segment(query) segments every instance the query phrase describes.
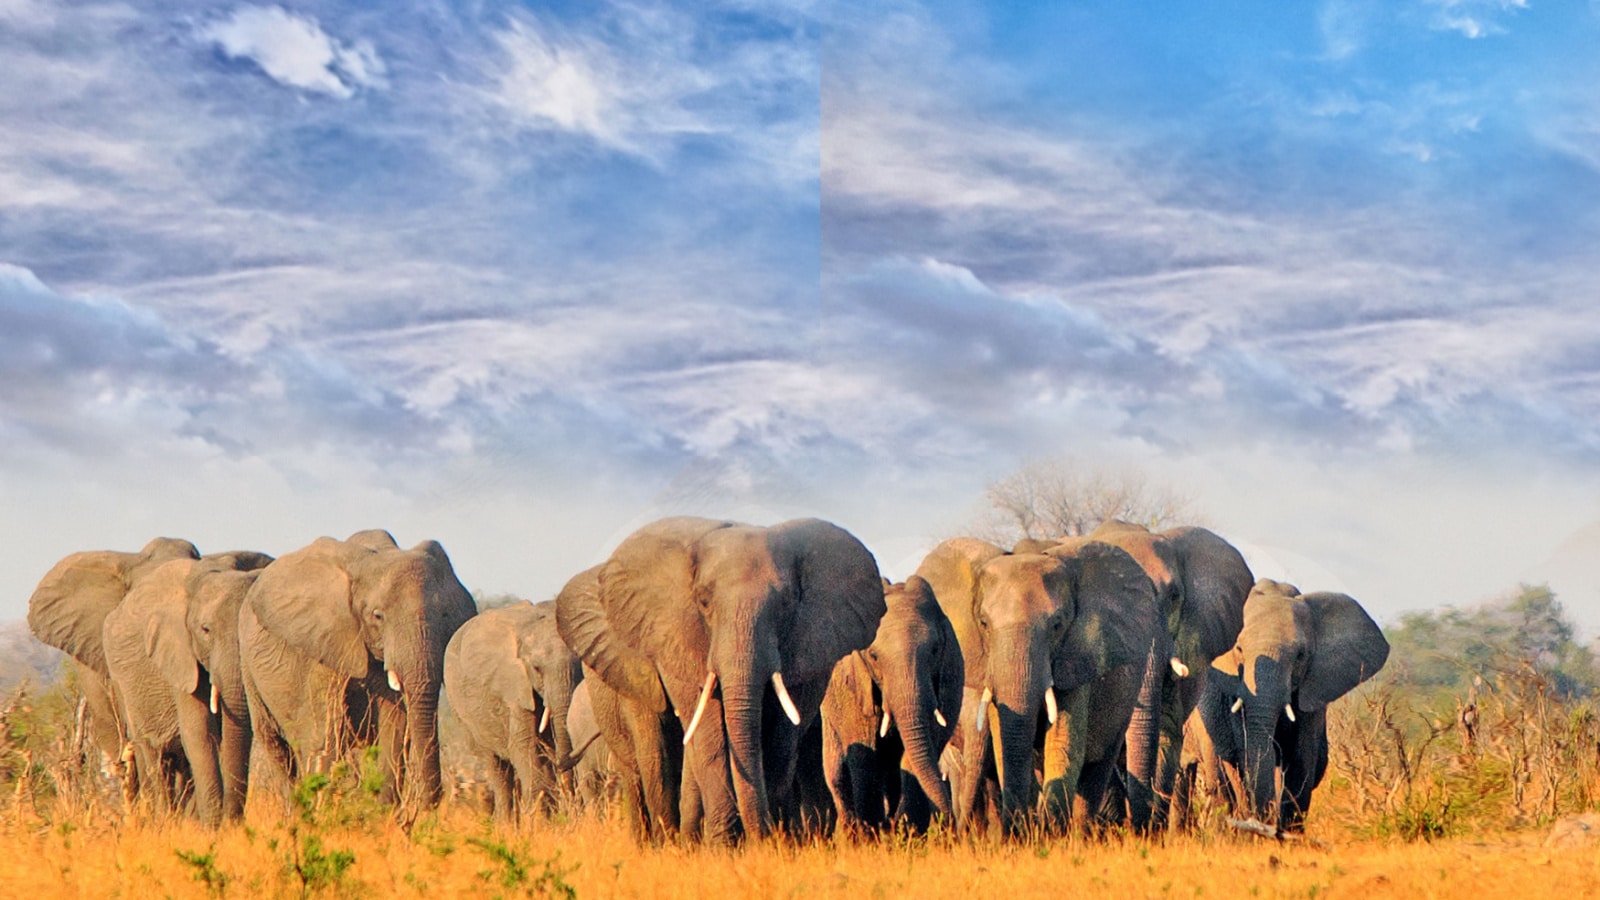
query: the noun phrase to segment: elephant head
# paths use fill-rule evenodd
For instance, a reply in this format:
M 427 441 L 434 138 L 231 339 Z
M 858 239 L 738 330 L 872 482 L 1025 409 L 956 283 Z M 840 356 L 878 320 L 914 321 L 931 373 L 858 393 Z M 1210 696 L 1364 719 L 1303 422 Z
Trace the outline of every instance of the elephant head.
M 558 767 L 566 767 L 572 762 L 573 744 L 567 724 L 567 720 L 575 689 L 583 677 L 581 660 L 563 641 L 558 633 L 554 601 L 533 604 L 528 620 L 518 631 L 518 658 L 538 707 L 539 733 L 548 735 L 555 748 L 555 761 Z
M 790 790 L 800 736 L 818 711 L 834 664 L 846 654 L 869 647 L 884 612 L 883 587 L 874 558 L 857 539 L 838 526 L 817 520 L 796 520 L 768 528 L 687 517 L 662 520 L 639 529 L 622 542 L 599 573 L 599 598 L 605 614 L 589 624 L 603 626 L 603 634 L 565 634 L 575 650 L 617 690 L 650 703 L 658 679 L 684 726 L 687 765 L 692 768 L 712 839 L 732 836 L 736 820 L 749 835 L 765 836 L 773 824 L 772 792 Z M 652 678 L 610 680 L 639 658 L 648 660 Z
M 1033 772 L 1032 755 L 1039 728 L 1054 728 L 1061 713 L 1060 697 L 1075 697 L 1067 738 L 1074 740 L 1088 727 L 1086 687 L 1114 668 L 1145 662 L 1159 627 L 1152 584 L 1138 565 L 1126 552 L 1102 543 L 1078 539 L 1056 545 L 1046 554 L 1007 555 L 989 560 L 979 572 L 971 609 L 985 657 L 984 678 L 994 706 L 1003 805 L 1010 817 L 1031 805 Z M 1063 819 L 1083 763 L 1082 748 L 1057 741 L 1046 741 L 1045 772 L 1055 819 Z
M 939 758 L 959 719 L 965 675 L 964 660 L 951 623 L 939 606 L 931 587 L 923 578 L 913 575 L 903 584 L 891 585 L 885 592 L 886 611 L 871 646 L 862 654 L 882 702 L 881 738 L 891 725 L 896 726 L 905 749 L 901 766 L 913 776 L 939 815 L 954 818 L 949 786 L 939 771 Z
M 362 531 L 345 541 L 322 537 L 307 547 L 281 557 L 263 570 L 245 602 L 261 627 L 299 653 L 352 680 L 366 680 L 381 712 L 402 720 L 402 727 L 379 726 L 386 734 L 403 734 L 403 748 L 384 748 L 391 753 L 403 750 L 403 798 L 407 809 L 437 804 L 441 792 L 436 717 L 445 647 L 456 630 L 477 612 L 474 602 L 457 578 L 445 551 L 436 541 L 427 541 L 402 551 L 386 531 Z M 399 777 L 400 763 L 392 764 Z
M 1296 757 L 1303 745 L 1325 754 L 1325 706 L 1377 673 L 1386 661 L 1390 648 L 1379 627 L 1355 600 L 1341 593 L 1300 594 L 1293 586 L 1263 578 L 1251 590 L 1244 609 L 1244 624 L 1234 649 L 1217 660 L 1208 676 L 1232 715 L 1239 717 L 1242 740 L 1241 782 L 1253 816 L 1261 820 L 1286 825 L 1309 801 L 1309 792 L 1323 773 L 1313 759 L 1309 778 L 1287 779 L 1286 791 L 1304 795 L 1279 799 L 1276 781 L 1280 767 L 1299 767 L 1304 761 Z

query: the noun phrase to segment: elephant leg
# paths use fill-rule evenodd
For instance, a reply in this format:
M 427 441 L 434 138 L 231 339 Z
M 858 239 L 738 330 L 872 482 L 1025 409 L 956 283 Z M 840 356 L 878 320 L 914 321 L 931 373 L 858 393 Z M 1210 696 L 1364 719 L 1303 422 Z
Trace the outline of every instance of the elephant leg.
M 880 830 L 885 824 L 883 791 L 879 779 L 879 766 L 876 750 L 868 744 L 856 742 L 846 749 L 845 765 L 849 790 L 847 800 L 862 829 Z
M 193 797 L 196 815 L 205 825 L 220 826 L 223 814 L 223 786 L 219 758 L 221 738 L 221 722 L 211 714 L 206 702 L 193 695 L 185 694 L 175 696 L 179 737 L 193 782 Z M 209 693 L 209 685 L 202 683 L 199 690 Z
M 1081 770 L 1077 790 L 1077 798 L 1074 803 L 1074 818 L 1081 829 L 1100 823 L 1109 787 L 1114 780 L 1113 776 L 1118 767 L 1116 757 L 1086 763 Z
M 1305 814 L 1309 811 L 1312 792 L 1324 777 L 1327 765 L 1326 710 L 1313 713 L 1301 712 L 1294 743 L 1286 746 L 1283 775 L 1283 788 L 1280 804 L 1279 827 L 1281 831 L 1296 832 L 1301 830 Z
M 741 821 L 733 781 L 726 731 L 721 725 L 724 720 L 724 708 L 717 691 L 706 702 L 701 727 L 695 732 L 692 742 L 683 749 L 684 770 L 692 770 L 698 792 L 705 843 L 714 846 L 730 845 L 737 841 L 741 831 Z
M 1085 685 L 1070 692 L 1060 704 L 1056 722 L 1049 729 L 1045 738 L 1043 796 L 1046 827 L 1054 831 L 1063 830 L 1070 822 L 1072 808 L 1083 766 L 1088 730 L 1089 686 Z
M 123 730 L 109 686 L 100 674 L 87 666 L 79 665 L 77 671 L 87 713 L 84 727 L 102 758 L 117 775 L 129 804 L 138 795 L 138 781 L 136 769 L 128 766 L 123 759 Z
M 839 825 L 852 832 L 859 831 L 861 824 L 855 808 L 846 758 L 845 741 L 834 724 L 825 722 L 823 730 L 823 770 L 826 783 L 833 800 Z
M 1174 785 L 1182 760 L 1185 734 L 1184 726 L 1199 701 L 1205 679 L 1203 674 L 1179 679 L 1167 668 L 1161 708 L 1160 742 L 1154 793 L 1153 828 L 1160 829 L 1166 826 L 1169 808 L 1173 800 Z
M 553 768 L 548 761 L 549 754 L 541 744 L 537 730 L 537 719 L 532 713 L 522 712 L 513 713 L 508 731 L 510 763 L 516 775 L 516 788 L 520 815 L 527 816 L 537 811 L 550 812 L 558 787 L 553 775 Z
M 686 817 L 680 812 L 680 797 L 690 790 L 688 751 L 681 743 L 681 732 L 674 716 L 670 713 L 658 715 L 640 708 L 629 719 L 636 771 L 640 780 L 649 829 L 652 834 L 664 838 L 679 831 L 681 819 L 685 833 L 695 830 L 697 820 Z M 689 811 L 690 803 L 686 799 L 682 803 L 684 812 Z M 695 805 L 698 810 L 698 792 Z
M 895 820 L 904 822 L 917 834 L 925 833 L 931 824 L 935 809 L 934 805 L 924 790 L 921 782 L 914 773 L 902 766 L 897 773 L 900 790 L 899 800 L 893 812 Z
M 516 815 L 516 809 L 514 781 L 514 769 L 507 761 L 493 754 L 489 754 L 487 769 L 491 799 L 491 812 L 495 820 L 501 822 L 512 822 Z

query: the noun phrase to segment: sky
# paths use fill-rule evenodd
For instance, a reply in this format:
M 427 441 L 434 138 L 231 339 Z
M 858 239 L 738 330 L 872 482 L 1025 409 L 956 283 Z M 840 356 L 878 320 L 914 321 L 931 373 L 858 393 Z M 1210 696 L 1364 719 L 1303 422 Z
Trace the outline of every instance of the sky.
M 984 485 L 1039 457 L 1141 471 L 1190 495 L 1210 526 L 1243 548 L 1259 573 L 1353 594 L 1378 616 L 1483 600 L 1515 587 L 1600 515 L 1600 5 L 1489 0 L 1114 3 L 546 2 L 240 4 L 0 1 L 0 619 L 21 618 L 35 582 L 62 556 L 81 549 L 134 549 L 157 534 L 191 538 L 203 551 L 248 548 L 283 554 L 321 536 L 385 526 L 405 545 L 440 539 L 469 589 L 544 599 L 644 521 L 679 512 L 759 522 L 816 514 L 851 529 L 895 578 L 982 512 Z M 1579 620 L 1600 631 L 1600 584 L 1557 587 Z

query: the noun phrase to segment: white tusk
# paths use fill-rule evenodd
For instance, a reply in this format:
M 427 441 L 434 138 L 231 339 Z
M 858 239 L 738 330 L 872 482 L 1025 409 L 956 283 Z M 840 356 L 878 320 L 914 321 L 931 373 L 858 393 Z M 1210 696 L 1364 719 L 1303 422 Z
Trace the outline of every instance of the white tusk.
M 878 734 L 881 739 L 887 736 L 891 723 L 891 716 L 889 711 L 885 708 L 882 718 Z
M 1053 726 L 1057 719 L 1059 713 L 1056 699 L 1054 692 L 1053 687 L 1047 687 L 1044 697 L 1045 706 L 1048 723 Z
M 716 675 L 715 671 L 709 671 L 689 724 L 686 729 L 682 742 L 685 746 L 689 744 L 700 722 L 716 680 Z
M 778 699 L 791 723 L 797 726 L 801 724 L 801 717 L 783 682 L 781 672 L 774 672 L 772 680 Z
M 987 709 L 993 697 L 992 691 L 989 687 L 985 687 L 979 699 L 976 712 L 976 733 L 981 736 L 985 730 Z
M 386 670 L 388 684 L 391 689 L 396 692 L 401 692 L 402 688 L 401 682 L 396 672 L 391 669 Z
M 1236 714 L 1240 712 L 1244 704 L 1242 697 L 1237 697 L 1230 708 L 1230 712 Z
M 938 725 L 942 727 L 948 727 L 948 723 L 940 710 L 936 708 L 933 713 L 934 718 Z
M 545 733 L 548 727 L 550 718 L 550 707 L 545 703 L 538 726 L 539 733 Z
M 1296 717 L 1292 705 L 1286 703 L 1284 709 L 1287 716 L 1290 722 L 1296 722 Z
M 212 682 L 210 690 L 209 707 L 212 714 L 219 714 L 219 689 L 215 682 Z
M 1180 678 L 1188 678 L 1190 670 L 1180 659 L 1175 656 L 1169 660 L 1172 671 Z

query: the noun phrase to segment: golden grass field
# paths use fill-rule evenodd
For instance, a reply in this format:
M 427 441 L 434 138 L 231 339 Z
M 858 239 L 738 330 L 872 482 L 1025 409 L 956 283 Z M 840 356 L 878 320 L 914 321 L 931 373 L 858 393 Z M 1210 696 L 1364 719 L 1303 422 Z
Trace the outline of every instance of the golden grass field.
M 262 820 L 213 832 L 185 821 L 136 827 L 100 822 L 51 824 L 39 818 L 0 825 L 0 897 L 83 898 L 572 896 L 585 897 L 1023 897 L 1062 893 L 1094 897 L 1513 897 L 1525 899 L 1600 895 L 1600 853 L 1594 849 L 1546 849 L 1543 829 L 1412 843 L 1327 837 L 1311 842 L 1281 843 L 1248 835 L 1190 834 L 1157 840 L 1076 838 L 1034 843 L 993 843 L 938 837 L 858 843 L 840 839 L 800 846 L 781 841 L 731 850 L 637 847 L 619 822 L 590 819 L 529 829 L 496 829 L 459 807 L 419 824 L 409 836 L 385 818 L 291 831 L 289 821 Z M 322 843 L 300 860 L 305 876 L 296 873 L 290 847 L 304 847 L 308 835 Z M 341 873 L 330 876 L 327 859 L 342 851 L 354 856 Z

